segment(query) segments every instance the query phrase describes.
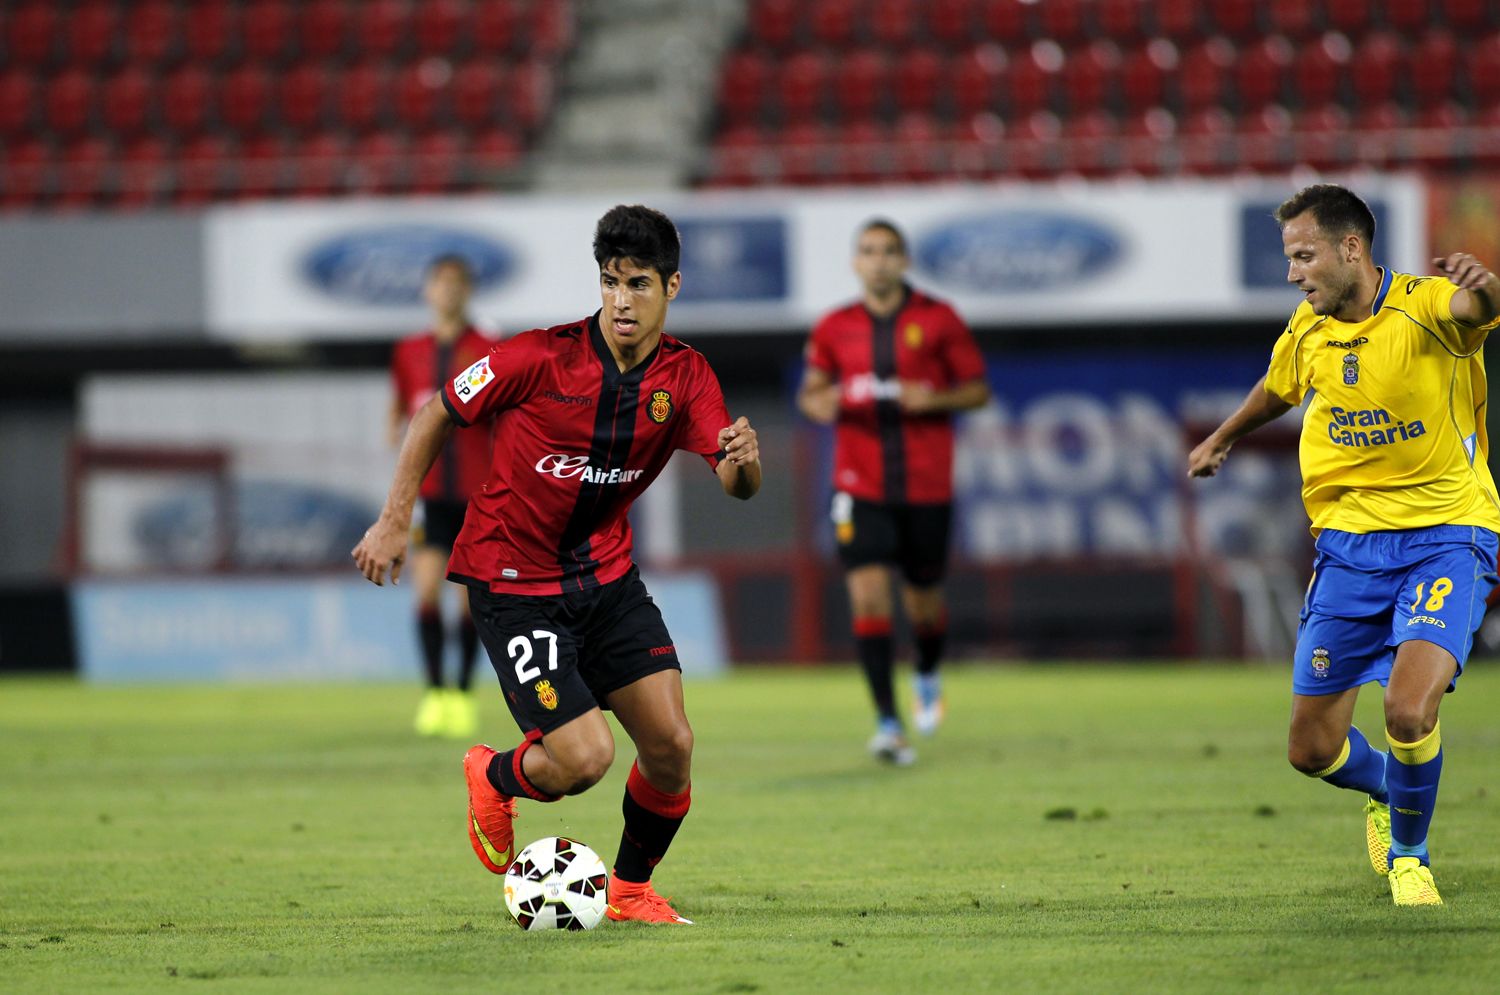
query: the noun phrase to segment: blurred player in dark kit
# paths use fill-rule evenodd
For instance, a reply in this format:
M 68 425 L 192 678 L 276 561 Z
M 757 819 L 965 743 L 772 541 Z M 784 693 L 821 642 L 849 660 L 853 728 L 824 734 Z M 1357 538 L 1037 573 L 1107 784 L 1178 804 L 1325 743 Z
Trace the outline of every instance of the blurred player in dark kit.
M 652 888 L 651 877 L 689 810 L 693 734 L 685 714 L 680 663 L 671 637 L 633 562 L 628 510 L 678 449 L 702 455 L 727 495 L 748 500 L 761 486 L 757 433 L 743 416 L 731 422 L 717 378 L 702 355 L 663 332 L 668 306 L 681 287 L 679 236 L 668 217 L 650 208 L 618 206 L 600 218 L 593 241 L 603 307 L 590 318 L 509 338 L 453 380 L 413 420 L 382 515 L 353 552 L 362 573 L 376 584 L 399 573 L 419 482 L 454 426 L 494 423 L 490 478 L 473 502 L 450 561 L 448 577 L 469 585 L 472 614 L 524 740 L 504 753 L 476 744 L 465 756 L 471 845 L 484 867 L 502 874 L 514 857 L 513 821 L 517 796 L 548 803 L 598 783 L 614 760 L 615 743 L 602 709 L 611 709 L 637 749 L 623 800 L 624 830 L 608 888 L 611 919 L 690 925 Z
M 947 636 L 947 613 L 942 583 L 946 568 L 951 517 L 953 414 L 985 405 L 990 397 L 983 360 L 966 325 L 949 305 L 911 287 L 904 278 L 909 263 L 905 238 L 892 222 L 875 218 L 857 232 L 853 266 L 863 288 L 862 299 L 829 313 L 815 326 L 806 349 L 806 370 L 798 395 L 798 408 L 812 421 L 835 426 L 833 519 L 840 557 L 846 571 L 855 641 L 877 713 L 877 728 L 868 748 L 879 760 L 904 766 L 916 759 L 894 702 L 892 641 L 893 588 L 898 572 L 903 604 L 916 641 L 915 724 L 924 735 L 934 734 L 945 712 L 938 669 Z

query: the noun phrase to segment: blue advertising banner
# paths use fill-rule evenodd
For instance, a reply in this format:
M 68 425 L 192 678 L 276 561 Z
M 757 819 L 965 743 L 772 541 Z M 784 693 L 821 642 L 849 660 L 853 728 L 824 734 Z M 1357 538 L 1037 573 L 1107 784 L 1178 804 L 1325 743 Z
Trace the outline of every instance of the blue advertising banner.
M 1242 204 L 1239 211 L 1241 259 L 1241 281 L 1248 289 L 1285 289 L 1287 285 L 1288 261 L 1284 254 L 1280 229 L 1273 216 L 1282 201 L 1256 200 Z M 1394 213 L 1383 199 L 1368 199 L 1367 203 L 1376 219 L 1377 230 L 1376 255 L 1377 264 L 1388 257 L 1384 248 L 1399 244 L 1400 233 L 1394 221 Z M 1291 297 L 1294 306 L 1299 298 Z
M 782 302 L 788 294 L 787 221 L 781 216 L 758 217 L 686 217 L 675 220 L 684 246 L 681 264 L 683 280 L 679 302 L 703 304 L 743 302 Z

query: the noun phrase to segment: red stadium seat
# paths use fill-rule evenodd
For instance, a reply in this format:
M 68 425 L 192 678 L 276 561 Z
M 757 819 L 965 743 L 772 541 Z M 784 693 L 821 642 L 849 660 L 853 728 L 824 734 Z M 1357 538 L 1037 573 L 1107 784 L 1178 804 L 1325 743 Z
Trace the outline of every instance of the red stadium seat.
M 1486 0 L 1437 0 L 1442 19 L 1451 30 L 1462 33 L 1482 32 L 1500 27 L 1492 15 Z
M 401 133 L 380 131 L 361 136 L 352 143 L 349 155 L 351 162 L 348 184 L 350 192 L 372 194 L 392 193 L 405 187 L 408 152 L 406 139 Z
M 265 124 L 271 102 L 272 82 L 269 73 L 258 65 L 250 64 L 241 66 L 225 74 L 221 81 L 218 104 L 219 119 L 237 133 L 255 132 Z
M 410 7 L 399 0 L 366 0 L 360 7 L 355 19 L 356 29 L 356 46 L 362 59 L 391 58 L 404 46 L 410 33 Z
M 1292 70 L 1294 92 L 1302 106 L 1314 106 L 1335 101 L 1339 96 L 1342 82 L 1348 68 L 1348 52 L 1332 38 L 1325 37 L 1305 44 L 1297 51 Z
M 780 77 L 776 82 L 776 91 L 782 115 L 785 121 L 794 123 L 805 122 L 817 116 L 821 111 L 828 84 L 830 70 L 828 60 L 818 52 L 805 51 L 795 54 L 784 62 Z
M 62 207 L 86 207 L 96 205 L 113 192 L 115 151 L 109 142 L 97 137 L 82 137 L 68 144 L 59 151 L 56 164 L 58 179 L 56 204 Z
M 1120 130 L 1118 120 L 1107 111 L 1096 109 L 1064 119 L 1061 130 L 1063 157 L 1061 165 L 1064 170 L 1088 177 L 1102 177 L 1115 173 L 1123 164 L 1119 135 Z
M 121 140 L 133 139 L 146 130 L 150 112 L 159 101 L 157 79 L 135 66 L 129 66 L 112 76 L 105 78 L 102 85 L 100 110 L 103 124 Z
M 774 51 L 780 51 L 790 49 L 797 37 L 800 20 L 801 0 L 755 0 L 747 16 L 747 26 L 752 43 Z
M 1271 32 L 1283 35 L 1296 42 L 1302 41 L 1314 35 L 1319 27 L 1315 6 L 1303 0 L 1268 0 L 1266 9 L 1268 24 Z
M 994 46 L 980 46 L 950 65 L 946 87 L 953 101 L 955 115 L 959 120 L 967 119 L 976 114 L 993 111 L 998 105 L 1001 80 L 1005 64 L 1003 52 Z
M 1433 13 L 1430 0 L 1386 0 L 1385 7 L 1386 23 L 1391 29 L 1408 36 L 1414 36 L 1425 30 Z
M 1350 116 L 1347 110 L 1336 104 L 1326 104 L 1302 110 L 1293 116 L 1293 156 L 1296 162 L 1320 170 L 1335 170 L 1352 164 L 1355 150 L 1353 137 L 1349 130 Z
M 53 154 L 49 144 L 38 138 L 27 138 L 16 142 L 7 142 L 4 156 L 0 158 L 0 208 L 9 210 L 40 207 L 54 180 Z
M 283 0 L 253 0 L 244 5 L 242 17 L 242 41 L 244 53 L 250 59 L 272 62 L 279 62 L 289 54 L 294 36 L 294 20 L 292 8 Z
M 182 204 L 198 204 L 220 198 L 233 188 L 234 170 L 234 148 L 226 139 L 215 135 L 202 135 L 179 147 L 176 163 L 178 172 L 173 199 Z
M 1456 76 L 1460 61 L 1459 48 L 1452 33 L 1441 28 L 1425 34 L 1412 50 L 1409 67 L 1412 92 L 1418 106 L 1424 108 L 1438 106 L 1456 97 Z
M 7 62 L 27 66 L 40 66 L 50 61 L 59 29 L 59 15 L 54 5 L 42 0 L 34 0 L 17 7 L 3 19 L 4 43 Z
M 69 12 L 66 21 L 66 39 L 67 58 L 72 64 L 100 67 L 109 61 L 120 33 L 120 17 L 117 7 L 106 0 L 88 0 Z
M 552 68 L 538 59 L 512 65 L 504 83 L 508 96 L 506 106 L 510 122 L 529 136 L 544 122 L 552 106 L 553 90 Z
M 943 80 L 945 59 L 941 53 L 927 48 L 915 48 L 900 55 L 894 69 L 894 95 L 897 108 L 901 112 L 931 113 L 937 108 Z
M 741 50 L 728 56 L 722 65 L 719 82 L 718 106 L 729 126 L 757 121 L 763 110 L 764 94 L 774 75 L 774 70 L 770 61 L 755 50 Z
M 97 97 L 97 78 L 90 72 L 77 67 L 65 71 L 44 84 L 44 118 L 46 128 L 55 135 L 70 136 L 80 133 L 89 126 Z
M 413 193 L 435 194 L 455 191 L 463 181 L 466 149 L 465 141 L 459 133 L 451 131 L 438 131 L 422 135 L 413 142 L 410 152 L 410 173 L 408 186 Z
M 1226 103 L 1230 92 L 1236 60 L 1235 49 L 1221 38 L 1215 38 L 1184 52 L 1177 75 L 1178 97 L 1181 109 L 1185 112 L 1195 111 L 1208 106 L 1221 106 Z
M 789 183 L 803 185 L 822 183 L 834 168 L 833 159 L 835 152 L 831 131 L 820 122 L 805 121 L 790 126 L 782 132 L 778 150 L 781 157 L 782 178 Z
M 121 207 L 141 207 L 159 202 L 170 192 L 172 185 L 171 173 L 172 163 L 171 153 L 164 141 L 152 136 L 143 136 L 123 146 L 119 156 L 116 202 Z
M 1051 39 L 1066 47 L 1079 45 L 1089 38 L 1090 28 L 1086 18 L 1084 0 L 1048 0 L 1044 3 L 1037 4 L 1038 36 Z M 1091 5 L 1094 0 L 1087 0 Z
M 1024 45 L 1031 36 L 1029 20 L 1030 5 L 1020 0 L 985 0 L 980 10 L 982 36 L 987 40 L 1008 47 Z
M 209 102 L 214 90 L 213 82 L 205 70 L 194 64 L 188 64 L 174 71 L 162 80 L 162 117 L 168 128 L 180 136 L 194 136 L 204 128 Z
M 1233 165 L 1253 171 L 1280 171 L 1291 167 L 1294 159 L 1294 143 L 1291 136 L 1292 122 L 1290 112 L 1278 105 L 1269 105 L 1258 113 L 1240 118 L 1237 140 L 1237 151 Z
M 329 95 L 334 88 L 330 72 L 320 63 L 306 63 L 294 66 L 278 76 L 276 83 L 276 115 L 283 125 L 299 133 L 312 133 L 323 127 L 325 122 Z
M 1367 0 L 1326 0 L 1323 4 L 1325 15 L 1325 25 L 1327 29 L 1341 32 L 1353 38 L 1357 37 L 1369 29 L 1373 18 L 1373 5 Z
M 834 63 L 832 89 L 840 115 L 850 121 L 866 120 L 874 116 L 881 107 L 890 87 L 892 68 L 882 51 L 874 49 L 859 49 L 843 56 Z
M 290 175 L 295 184 L 290 191 L 295 195 L 306 197 L 327 196 L 341 191 L 346 170 L 348 145 L 347 140 L 337 132 L 326 132 L 315 135 L 300 143 L 291 150 L 293 168 Z
M 1150 8 L 1146 0 L 1096 0 L 1095 15 L 1100 34 L 1122 46 L 1131 45 L 1146 37 L 1147 29 L 1145 23 Z
M 817 44 L 840 50 L 850 45 L 854 37 L 856 24 L 861 14 L 853 0 L 822 0 L 822 2 L 807 5 L 806 16 L 811 36 Z
M 362 131 L 374 127 L 386 112 L 390 103 L 390 75 L 385 65 L 378 62 L 362 62 L 349 67 L 336 83 L 335 100 L 335 117 L 351 130 Z
M 518 12 L 514 0 L 473 0 L 468 28 L 472 36 L 473 49 L 482 57 L 495 58 L 516 49 L 523 33 Z
M 461 42 L 467 23 L 468 10 L 456 0 L 424 0 L 414 8 L 412 31 L 417 53 L 428 55 L 451 55 Z
M 200 64 L 222 62 L 228 55 L 232 40 L 240 35 L 239 9 L 226 0 L 201 0 L 201 2 L 187 6 L 184 17 L 184 41 L 189 58 Z
M 1179 64 L 1180 58 L 1175 46 L 1165 40 L 1157 39 L 1143 47 L 1124 53 L 1120 69 L 1123 103 L 1127 110 L 1138 114 L 1165 102 L 1167 79 Z
M 877 121 L 865 119 L 846 123 L 833 137 L 834 147 L 829 165 L 819 182 L 864 184 L 878 182 L 887 178 L 893 165 L 890 159 L 891 144 L 889 128 Z
M 1480 103 L 1500 97 L 1500 31 L 1483 37 L 1478 42 L 1464 46 L 1462 58 L 1463 78 L 1470 93 L 1480 95 Z
M 502 84 L 502 76 L 491 59 L 481 57 L 458 67 L 454 73 L 452 84 L 451 108 L 455 120 L 464 127 L 478 129 L 494 127 L 504 116 L 504 107 L 507 97 Z
M 919 17 L 917 0 L 872 0 L 866 15 L 874 40 L 896 52 L 914 44 Z
M 977 0 L 931 0 L 924 7 L 927 30 L 931 37 L 945 47 L 951 49 L 962 49 L 972 41 L 974 28 L 974 9 Z
M 392 82 L 392 104 L 397 120 L 410 131 L 425 131 L 434 125 L 450 91 L 451 70 L 444 59 L 430 58 L 403 67 L 394 76 Z
M 131 64 L 157 66 L 166 63 L 181 43 L 182 23 L 178 8 L 168 0 L 145 0 L 145 2 L 130 5 L 126 11 L 123 29 L 124 56 Z
M 552 61 L 558 58 L 572 46 L 575 28 L 572 4 L 563 0 L 552 0 L 533 5 L 528 23 L 529 35 L 525 51 L 528 58 Z
M 1263 38 L 1250 47 L 1243 49 L 1234 70 L 1235 86 L 1239 109 L 1243 112 L 1257 111 L 1269 103 L 1277 102 L 1281 99 L 1282 85 L 1292 61 L 1293 51 L 1289 42 L 1281 35 L 1271 35 Z
M 714 144 L 709 182 L 713 185 L 743 187 L 766 181 L 779 175 L 776 157 L 769 149 L 771 138 L 761 126 L 747 123 L 724 129 L 717 137 Z
M 29 134 L 33 125 L 35 104 L 38 98 L 38 85 L 35 75 L 26 69 L 14 68 L 0 72 L 0 139 L 5 141 L 5 152 L 10 152 L 10 139 L 24 137 Z
M 312 2 L 298 5 L 295 33 L 299 55 L 305 60 L 317 58 L 324 59 L 336 56 L 344 51 L 352 30 L 350 6 L 343 0 L 312 0 Z
M 1352 57 L 1352 65 L 1358 70 L 1350 75 L 1356 103 L 1365 106 L 1384 103 L 1397 97 L 1397 90 L 1410 69 L 1401 37 L 1387 31 L 1377 31 L 1366 35 L 1357 46 Z
M 1011 63 L 1003 79 L 1001 89 L 1008 112 L 1008 117 L 1013 120 L 1030 115 L 1038 111 L 1050 109 L 1053 103 L 1053 85 L 1056 74 L 1044 67 L 1034 58 L 1028 54 L 1017 58 Z
M 1120 54 L 1113 42 L 1097 42 L 1087 48 L 1071 52 L 1059 74 L 1062 91 L 1072 119 L 1079 123 L 1088 112 L 1105 108 L 1110 99 L 1120 88 Z
M 926 182 L 937 178 L 945 173 L 946 148 L 946 136 L 937 120 L 928 113 L 906 113 L 897 120 L 890 137 L 893 162 L 891 170 L 895 177 L 910 182 Z
M 480 133 L 474 137 L 470 154 L 474 169 L 473 181 L 482 186 L 490 185 L 498 175 L 513 169 L 521 162 L 523 154 L 523 144 L 519 136 L 507 129 L 495 128 Z
M 241 145 L 237 158 L 237 181 L 235 193 L 236 197 L 256 199 L 279 196 L 287 190 L 289 145 L 281 136 L 268 134 L 254 137 Z
M 1201 17 L 1203 4 L 1198 0 L 1157 0 L 1152 5 L 1155 15 L 1157 34 L 1184 43 L 1195 41 L 1202 33 Z
M 1212 31 L 1242 43 L 1248 43 L 1261 35 L 1258 20 L 1259 0 L 1211 0 L 1206 6 Z

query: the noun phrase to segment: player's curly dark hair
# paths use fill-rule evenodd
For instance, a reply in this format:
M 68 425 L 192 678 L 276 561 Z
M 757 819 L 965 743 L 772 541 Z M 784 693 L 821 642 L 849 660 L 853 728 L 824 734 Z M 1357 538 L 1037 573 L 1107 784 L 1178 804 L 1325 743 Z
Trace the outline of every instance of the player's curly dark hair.
M 617 205 L 601 217 L 597 225 L 593 243 L 594 258 L 601 269 L 611 261 L 628 259 L 645 268 L 655 269 L 665 283 L 680 267 L 681 248 L 679 235 L 673 222 L 662 212 L 640 205 Z
M 907 241 L 904 233 L 894 222 L 884 217 L 873 217 L 862 224 L 856 234 L 856 243 L 866 233 L 873 230 L 880 230 L 890 233 L 896 240 L 898 249 L 903 256 L 907 254 Z
M 1367 246 L 1373 245 L 1376 223 L 1372 212 L 1365 202 L 1345 187 L 1334 184 L 1316 184 L 1304 188 L 1278 207 L 1274 216 L 1281 226 L 1305 212 L 1311 212 L 1323 232 L 1335 239 L 1350 233 L 1359 235 Z

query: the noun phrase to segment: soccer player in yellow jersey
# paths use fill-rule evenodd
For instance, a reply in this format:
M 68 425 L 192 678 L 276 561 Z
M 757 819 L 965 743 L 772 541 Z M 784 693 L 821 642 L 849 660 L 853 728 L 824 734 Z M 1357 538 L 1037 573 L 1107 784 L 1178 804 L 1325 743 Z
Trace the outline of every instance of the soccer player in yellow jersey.
M 1482 343 L 1500 311 L 1500 280 L 1479 260 L 1461 251 L 1433 261 L 1440 277 L 1395 273 L 1373 262 L 1374 218 L 1365 203 L 1342 186 L 1323 184 L 1304 188 L 1277 209 L 1291 281 L 1306 295 L 1273 350 L 1268 371 L 1237 410 L 1189 454 L 1189 475 L 1212 476 L 1237 440 L 1297 405 L 1306 404 L 1300 443 L 1302 494 L 1316 540 L 1312 579 L 1303 606 L 1295 657 L 1289 760 L 1296 770 L 1366 794 L 1366 844 L 1373 868 L 1387 877 L 1396 906 L 1442 904 L 1429 868 L 1427 840 L 1442 764 L 1438 711 L 1443 694 L 1454 689 L 1494 584 L 1500 504 L 1488 466 Z M 1387 754 L 1377 752 L 1351 722 L 1359 687 L 1373 679 L 1383 684 Z

